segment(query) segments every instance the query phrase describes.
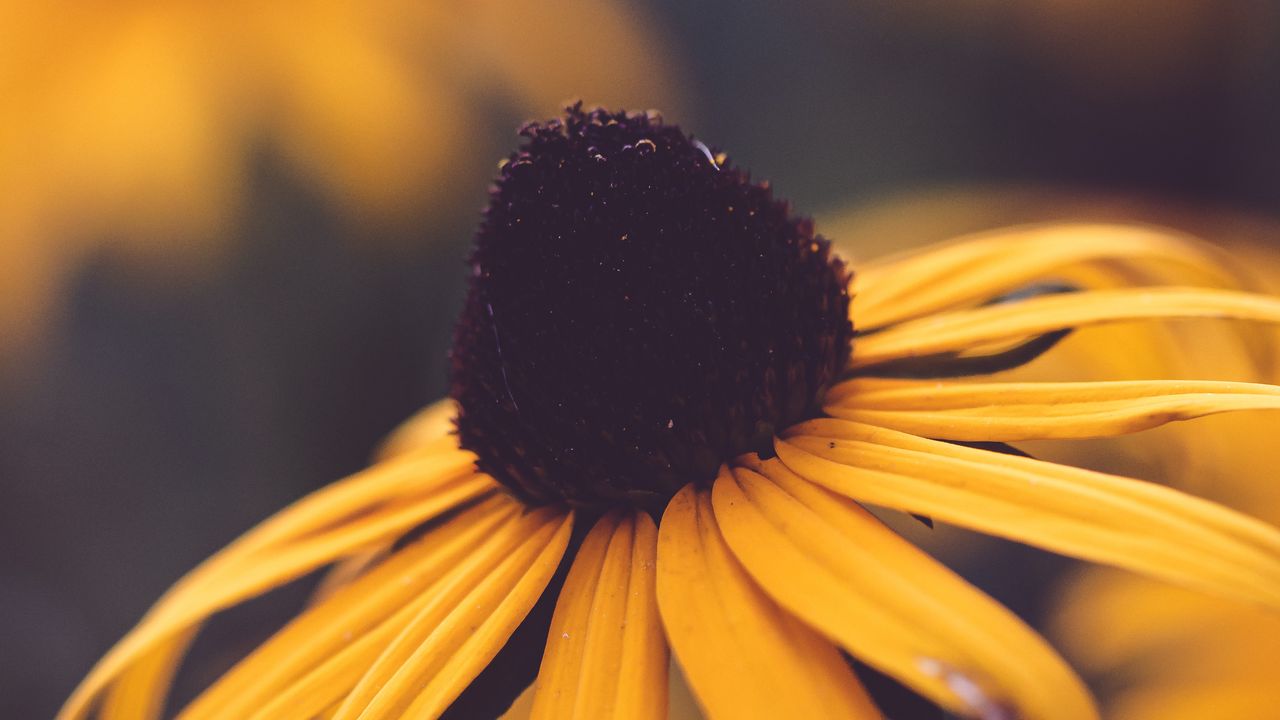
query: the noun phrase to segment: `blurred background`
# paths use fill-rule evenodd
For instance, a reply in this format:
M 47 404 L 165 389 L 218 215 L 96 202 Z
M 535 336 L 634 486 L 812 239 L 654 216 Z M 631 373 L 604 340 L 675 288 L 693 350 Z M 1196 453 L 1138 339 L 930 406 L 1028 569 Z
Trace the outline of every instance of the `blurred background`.
M 567 101 L 656 109 L 773 184 L 854 259 L 1002 224 L 1057 219 L 1126 220 L 1167 224 L 1263 258 L 1280 250 L 1280 4 L 1199 0 L 885 2 L 813 0 L 791 3 L 655 0 L 259 2 L 0 2 L 0 548 L 0 717 L 48 718 L 90 666 L 175 578 L 249 526 L 312 488 L 362 467 L 381 435 L 445 390 L 446 346 L 463 287 L 464 258 L 497 161 L 515 147 L 519 122 L 556 115 Z M 1122 587 L 1031 550 L 993 542 L 949 555 L 946 528 L 912 535 L 1069 648 L 1117 717 L 1162 717 L 1159 703 L 1210 670 L 1175 668 L 1172 682 L 1150 658 L 1209 636 L 1161 637 L 1093 653 L 1081 637 L 1120 632 L 1140 608 L 1186 606 L 1146 595 L 1160 588 Z M 1237 689 L 1211 685 L 1223 698 L 1266 694 L 1242 672 L 1280 662 L 1280 626 L 1231 669 Z M 268 629 L 272 612 L 299 602 L 286 593 L 247 609 L 223 641 L 228 658 Z M 1199 476 L 1200 492 L 1280 520 L 1280 499 Z M 1137 446 L 1124 457 L 1103 449 L 1079 458 L 1157 480 L 1181 482 Z M 1086 584 L 1095 608 L 1072 616 L 1060 607 Z M 1258 443 L 1252 461 L 1280 458 L 1272 443 Z M 1224 717 L 1251 718 L 1253 704 Z M 1260 635 L 1252 618 L 1239 635 Z

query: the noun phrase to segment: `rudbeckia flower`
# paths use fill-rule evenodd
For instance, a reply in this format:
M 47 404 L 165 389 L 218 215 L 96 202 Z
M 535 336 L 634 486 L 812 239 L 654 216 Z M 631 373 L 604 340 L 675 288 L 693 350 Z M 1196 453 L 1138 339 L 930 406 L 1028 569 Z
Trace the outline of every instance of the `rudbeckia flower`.
M 995 235 L 850 268 L 789 206 L 715 150 L 652 115 L 572 109 L 563 119 L 524 128 L 525 144 L 504 163 L 476 239 L 468 296 L 454 335 L 451 397 L 399 430 L 375 466 L 312 494 L 255 528 L 177 583 L 91 673 L 65 704 L 62 718 L 151 716 L 160 710 L 169 678 L 200 623 L 225 608 L 332 564 L 313 604 L 181 710 L 180 717 L 347 718 L 436 717 L 492 666 L 520 678 L 502 656 L 540 598 L 555 602 L 533 688 L 533 717 L 662 717 L 671 652 L 703 710 L 712 717 L 877 717 L 880 713 L 847 661 L 851 655 L 954 713 L 967 717 L 1088 718 L 1098 715 L 1086 687 L 1050 646 L 1016 616 L 882 524 L 864 505 L 901 511 L 1124 569 L 1254 606 L 1280 609 L 1280 531 L 1260 521 L 1160 485 L 1036 460 L 1006 443 L 1119 435 L 1213 413 L 1280 408 L 1280 387 L 1216 381 L 1011 382 L 983 379 L 1049 351 L 1062 336 L 1084 326 L 1197 317 L 1280 323 L 1280 299 L 1241 292 L 1190 287 L 1087 288 L 1055 281 L 1065 268 L 1175 264 L 1212 279 L 1222 271 L 1201 248 L 1146 229 L 1079 227 Z

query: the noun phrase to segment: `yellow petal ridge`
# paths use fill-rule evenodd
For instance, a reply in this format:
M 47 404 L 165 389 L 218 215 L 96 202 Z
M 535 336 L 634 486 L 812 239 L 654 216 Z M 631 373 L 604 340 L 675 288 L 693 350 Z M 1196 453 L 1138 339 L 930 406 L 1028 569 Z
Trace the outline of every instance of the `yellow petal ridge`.
M 530 511 L 522 526 L 520 543 L 508 552 L 473 553 L 465 556 L 432 593 L 429 601 L 374 662 L 334 716 L 340 720 L 438 716 L 493 658 L 538 599 L 554 573 L 567 546 L 572 526 L 572 514 L 562 514 L 549 508 Z
M 987 345 L 1088 325 L 1158 319 L 1205 318 L 1235 319 L 1275 323 L 1280 322 L 1280 299 L 1252 293 L 1180 287 L 1155 287 L 1091 291 L 1034 297 L 1020 301 L 948 312 L 905 322 L 855 340 L 851 367 L 857 369 L 895 360 L 947 352 L 969 351 Z
M 614 512 L 603 517 L 589 533 L 575 559 L 557 604 L 535 690 L 531 715 L 532 719 L 666 718 L 668 653 L 658 614 L 655 591 L 657 529 L 648 514 Z
M 657 593 L 660 612 L 672 649 L 701 707 L 709 718 L 744 718 L 815 717 L 876 718 L 880 716 L 851 670 L 832 644 L 790 615 L 764 594 L 729 551 L 715 519 L 710 493 L 689 486 L 679 491 L 669 503 L 659 527 Z
M 97 663 L 64 705 L 57 718 L 64 720 L 85 717 L 97 697 L 133 664 L 176 635 L 189 630 L 215 612 L 271 589 L 335 560 L 407 530 L 431 518 L 492 491 L 497 485 L 490 477 L 473 474 L 473 456 L 448 445 L 429 448 L 374 467 L 322 489 L 269 518 L 179 580 L 132 630 Z
M 830 416 L 932 438 L 967 441 L 1007 441 L 1035 439 L 1104 437 L 1141 431 L 1171 422 L 1227 412 L 1280 409 L 1280 387 L 1253 383 L 1197 381 L 1122 381 L 1063 383 L 951 383 L 927 381 L 892 385 L 878 392 L 874 379 L 846 381 L 829 395 L 824 410 Z
M 498 528 L 511 522 L 521 509 L 517 503 L 501 495 L 486 499 L 410 543 L 364 575 L 306 610 L 235 666 L 197 698 L 180 715 L 181 720 L 208 720 L 221 717 L 247 717 L 354 641 L 379 626 L 439 581 L 463 556 L 476 550 L 485 538 L 503 532 Z
M 1184 279 L 1215 286 L 1234 287 L 1239 279 L 1227 266 L 1228 260 L 1217 248 L 1172 231 L 1147 226 L 1090 224 L 1050 224 L 1007 228 L 962 237 L 942 245 L 878 260 L 859 268 L 855 283 L 854 321 L 861 330 L 882 327 L 992 297 L 1076 265 L 1148 268 L 1152 263 L 1172 266 Z

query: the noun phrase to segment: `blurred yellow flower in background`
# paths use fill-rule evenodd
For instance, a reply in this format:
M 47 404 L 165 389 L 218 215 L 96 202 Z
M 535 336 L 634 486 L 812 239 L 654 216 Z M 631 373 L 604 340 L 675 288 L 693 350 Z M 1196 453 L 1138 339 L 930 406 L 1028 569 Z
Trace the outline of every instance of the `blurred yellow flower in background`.
M 1280 622 L 1271 613 L 1233 603 L 1217 602 L 1129 575 L 1092 569 L 1081 573 L 1064 597 L 1054 639 L 1080 669 L 1096 678 L 1107 717 L 1117 720 L 1186 720 L 1221 717 L 1242 720 L 1273 719 L 1280 692 L 1275 683 L 1275 670 L 1280 659 Z
M 619 0 L 560 0 L 544 3 L 402 1 L 274 3 L 130 0 L 118 3 L 34 3 L 0 0 L 0 267 L 0 360 L 38 336 L 68 276 L 89 254 L 105 245 L 136 262 L 182 276 L 213 261 L 233 236 L 255 152 L 275 152 L 296 175 L 354 221 L 391 223 L 451 199 L 450 163 L 474 149 L 487 125 L 470 120 L 468 109 L 480 102 L 506 104 L 523 115 L 543 115 L 576 95 L 597 102 L 678 108 L 668 58 L 643 15 Z

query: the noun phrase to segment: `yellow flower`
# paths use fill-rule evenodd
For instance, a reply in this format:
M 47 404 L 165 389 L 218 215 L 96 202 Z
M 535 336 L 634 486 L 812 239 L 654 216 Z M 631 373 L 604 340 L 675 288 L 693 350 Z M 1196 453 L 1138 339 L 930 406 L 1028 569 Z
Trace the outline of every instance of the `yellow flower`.
M 213 613 L 333 563 L 316 602 L 183 709 L 181 717 L 345 718 L 434 717 L 445 711 L 495 659 L 565 565 L 533 691 L 533 717 L 663 717 L 670 647 L 703 711 L 713 717 L 878 717 L 843 651 L 963 717 L 1096 718 L 1093 699 L 1067 663 L 1020 619 L 882 524 L 863 504 L 909 513 L 1116 567 L 1253 606 L 1280 609 L 1280 531 L 1258 520 L 1162 486 L 1029 458 L 1005 442 L 1111 436 L 1217 413 L 1280 408 L 1280 386 L 1209 380 L 1034 382 L 982 379 L 1043 354 L 1076 328 L 1194 317 L 1280 323 L 1280 299 L 1195 285 L 1089 288 L 1059 280 L 1171 264 L 1209 283 L 1229 277 L 1209 250 L 1152 229 L 1086 225 L 1015 229 L 857 266 L 853 279 L 813 227 L 717 152 L 656 117 L 571 108 L 565 119 L 526 128 L 527 143 L 507 160 L 477 237 L 470 291 L 454 339 L 452 396 L 397 432 L 374 467 L 317 492 L 263 523 L 182 579 L 94 669 L 65 705 L 61 717 L 139 717 L 159 711 L 170 674 L 200 624 Z
M 5 350 L 37 332 L 67 273 L 103 242 L 173 274 L 203 267 L 231 235 L 255 153 L 266 147 L 281 156 L 298 175 L 359 221 L 395 222 L 449 196 L 448 169 L 472 152 L 484 130 L 464 121 L 466 106 L 483 98 L 543 112 L 569 97 L 585 94 L 599 100 L 652 104 L 674 101 L 659 43 L 649 34 L 647 19 L 617 0 L 559 0 L 549 3 L 376 1 L 295 3 L 215 2 L 34 3 L 4 0 L 0 5 L 0 269 L 0 332 Z

